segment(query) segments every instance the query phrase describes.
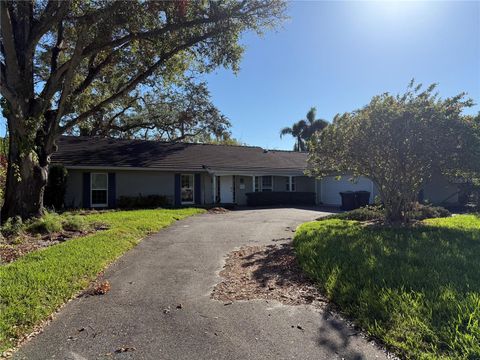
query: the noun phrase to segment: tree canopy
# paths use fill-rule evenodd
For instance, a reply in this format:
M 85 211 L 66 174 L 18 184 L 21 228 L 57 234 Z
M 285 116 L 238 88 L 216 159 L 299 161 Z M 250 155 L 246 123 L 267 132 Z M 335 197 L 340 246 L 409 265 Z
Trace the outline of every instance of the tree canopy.
M 333 174 L 342 175 L 365 176 L 371 179 L 377 186 L 386 210 L 387 218 L 392 221 L 406 221 L 411 206 L 417 199 L 419 191 L 434 175 L 441 174 L 458 180 L 471 178 L 480 174 L 480 139 L 478 117 L 462 116 L 462 111 L 473 104 L 472 100 L 466 99 L 464 94 L 442 99 L 434 92 L 436 85 L 434 84 L 425 89 L 412 81 L 405 93 L 397 95 L 386 93 L 373 97 L 369 104 L 358 110 L 336 116 L 332 124 L 327 127 L 310 142 L 309 173 L 320 177 Z
M 280 138 L 286 135 L 290 135 L 295 138 L 294 151 L 306 151 L 308 148 L 308 142 L 317 131 L 322 131 L 328 124 L 327 120 L 321 119 L 316 119 L 316 108 L 312 107 L 309 111 L 306 116 L 306 120 L 300 120 L 292 125 L 291 127 L 287 127 L 283 128 L 280 132 Z
M 211 136 L 216 139 L 230 138 L 231 134 L 229 130 L 231 126 L 229 119 L 225 116 L 212 104 L 206 84 L 202 82 L 198 83 L 190 78 L 175 86 L 162 85 L 161 83 L 155 84 L 150 91 L 146 92 L 133 94 L 120 103 L 107 107 L 69 131 L 72 134 L 79 134 L 85 136 L 93 136 L 123 138 L 140 138 L 170 141 L 186 141 L 195 142 Z
M 175 84 L 187 71 L 208 72 L 219 66 L 238 70 L 243 48 L 239 42 L 241 33 L 248 30 L 259 33 L 275 26 L 284 18 L 285 3 L 281 0 L 157 1 L 131 1 L 30 0 L 28 1 L 0 1 L 0 76 L 3 114 L 7 119 L 9 138 L 9 156 L 5 202 L 2 213 L 3 218 L 19 215 L 25 218 L 42 212 L 43 190 L 47 180 L 49 158 L 55 148 L 55 140 L 63 133 L 79 128 L 101 112 L 124 106 L 146 88 L 152 87 L 160 81 L 164 84 Z

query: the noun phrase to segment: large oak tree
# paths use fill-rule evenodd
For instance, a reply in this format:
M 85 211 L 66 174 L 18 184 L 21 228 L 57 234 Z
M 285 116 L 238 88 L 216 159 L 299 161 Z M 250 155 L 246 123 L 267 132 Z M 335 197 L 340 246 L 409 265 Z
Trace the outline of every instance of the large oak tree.
M 9 137 L 9 160 L 5 199 L 1 218 L 18 215 L 28 217 L 41 214 L 44 188 L 47 180 L 50 155 L 55 151 L 55 141 L 59 136 L 75 127 L 115 102 L 132 95 L 135 90 L 153 84 L 160 78 L 164 81 L 174 80 L 176 76 L 194 67 L 197 71 L 209 71 L 219 66 L 229 67 L 236 71 L 243 49 L 239 42 L 240 33 L 247 30 L 259 31 L 276 25 L 283 17 L 285 4 L 281 0 L 157 1 L 133 1 L 83 0 L 0 1 L 0 76 L 3 114 L 7 118 Z

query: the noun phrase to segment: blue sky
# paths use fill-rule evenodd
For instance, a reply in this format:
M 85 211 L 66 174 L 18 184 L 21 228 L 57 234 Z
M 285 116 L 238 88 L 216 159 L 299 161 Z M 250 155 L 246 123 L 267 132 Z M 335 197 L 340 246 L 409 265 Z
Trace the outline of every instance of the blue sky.
M 330 121 L 336 113 L 354 110 L 366 104 L 372 96 L 386 91 L 395 93 L 403 91 L 412 77 L 425 84 L 438 82 L 440 95 L 444 97 L 466 91 L 476 102 L 480 104 L 480 2 L 432 2 L 397 2 L 393 1 L 371 2 L 360 1 L 346 2 L 295 1 L 288 4 L 289 18 L 278 31 L 267 33 L 261 38 L 254 34 L 246 34 L 241 41 L 247 47 L 238 75 L 226 70 L 219 70 L 206 76 L 214 102 L 221 111 L 231 119 L 233 136 L 248 144 L 279 149 L 292 149 L 293 139 L 286 137 L 279 139 L 279 130 L 304 117 L 311 106 L 317 107 L 318 116 Z M 479 104 L 468 113 L 480 111 Z M 2 125 L 0 134 L 5 133 Z
M 242 40 L 247 47 L 238 76 L 222 69 L 207 77 L 214 102 L 233 122 L 233 135 L 247 144 L 282 149 L 292 149 L 293 139 L 286 137 L 279 139 L 279 130 L 304 117 L 311 106 L 317 106 L 318 116 L 330 120 L 337 113 L 354 110 L 368 103 L 372 96 L 386 91 L 395 93 L 403 91 L 412 77 L 423 84 L 438 83 L 441 97 L 450 96 L 466 90 L 476 103 L 480 103 L 480 2 L 331 2 L 298 1 L 289 3 L 288 14 L 290 18 L 279 31 L 260 37 L 248 33 Z M 480 111 L 478 104 L 470 113 Z

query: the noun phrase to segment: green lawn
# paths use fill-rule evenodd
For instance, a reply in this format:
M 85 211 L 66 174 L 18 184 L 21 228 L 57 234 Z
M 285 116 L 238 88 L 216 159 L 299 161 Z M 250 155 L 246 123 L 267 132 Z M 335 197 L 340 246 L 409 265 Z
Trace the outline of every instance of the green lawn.
M 204 212 L 204 210 L 191 208 L 176 210 L 146 210 L 109 212 L 86 215 L 88 222 L 100 222 L 108 224 L 110 229 L 78 238 L 41 250 L 33 252 L 10 264 L 0 267 L 0 353 L 15 344 L 16 340 L 31 331 L 35 325 L 45 319 L 59 307 L 91 282 L 105 267 L 134 246 L 146 235 L 159 230 L 182 218 Z
M 300 226 L 294 240 L 295 251 L 302 267 L 338 307 L 370 333 L 393 347 L 406 358 L 417 359 L 480 359 L 480 217 L 471 214 L 446 218 L 425 220 L 423 226 L 397 229 L 364 227 L 358 222 L 334 219 L 307 223 Z

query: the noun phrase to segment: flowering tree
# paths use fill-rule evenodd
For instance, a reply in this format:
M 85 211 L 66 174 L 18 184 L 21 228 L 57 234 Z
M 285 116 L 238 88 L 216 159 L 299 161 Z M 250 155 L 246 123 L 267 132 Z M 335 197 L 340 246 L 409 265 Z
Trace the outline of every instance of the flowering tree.
M 422 91 L 421 85 L 414 85 L 413 80 L 405 94 L 395 96 L 388 93 L 373 97 L 370 103 L 361 109 L 335 117 L 333 124 L 326 127 L 310 144 L 309 173 L 320 177 L 334 173 L 339 174 L 349 173 L 355 176 L 366 176 L 376 184 L 385 207 L 387 221 L 395 222 L 405 222 L 422 186 L 431 179 L 433 175 L 440 173 L 450 177 L 471 178 L 480 175 L 480 136 L 478 130 L 478 118 L 462 116 L 462 110 L 473 104 L 464 94 L 440 100 L 434 92 L 435 84 Z

